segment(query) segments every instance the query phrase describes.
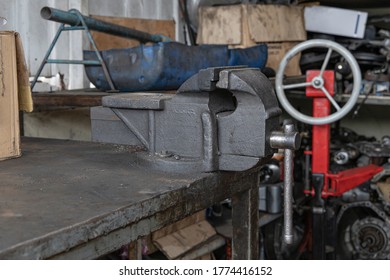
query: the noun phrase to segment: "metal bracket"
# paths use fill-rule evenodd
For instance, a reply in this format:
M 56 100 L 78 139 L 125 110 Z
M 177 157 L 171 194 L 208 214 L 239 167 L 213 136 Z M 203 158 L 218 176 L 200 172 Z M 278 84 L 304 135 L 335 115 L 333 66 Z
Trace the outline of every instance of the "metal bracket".
M 117 91 L 113 83 L 107 67 L 100 53 L 97 48 L 96 44 L 82 15 L 79 11 L 75 9 L 71 9 L 69 12 L 77 15 L 79 19 L 79 26 L 70 26 L 66 27 L 64 22 L 60 25 L 54 38 L 41 63 L 39 68 L 31 84 L 31 91 L 37 82 L 40 75 L 42 71 L 44 66 L 48 63 L 53 64 L 75 64 L 92 65 L 101 66 L 103 70 L 105 77 L 109 84 L 111 90 L 109 91 L 115 92 Z M 99 60 L 75 60 L 53 59 L 48 59 L 59 38 L 63 31 L 74 31 L 76 30 L 84 30 L 86 33 L 89 40 L 98 59 Z

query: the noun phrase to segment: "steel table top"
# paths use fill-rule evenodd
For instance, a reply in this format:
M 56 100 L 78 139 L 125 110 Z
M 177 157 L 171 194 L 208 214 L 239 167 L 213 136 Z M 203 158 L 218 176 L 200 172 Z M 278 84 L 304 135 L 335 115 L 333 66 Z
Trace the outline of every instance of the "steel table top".
M 22 157 L 0 162 L 0 259 L 45 259 L 49 258 L 92 259 L 117 249 L 131 241 L 222 200 L 240 193 L 245 194 L 244 199 L 248 199 L 248 192 L 257 182 L 258 168 L 243 172 L 230 172 L 173 174 L 160 172 L 140 165 L 136 156 L 137 148 L 129 146 L 49 139 L 27 138 L 22 141 Z M 238 258 L 249 257 L 244 251 Z M 245 234 L 245 238 L 253 238 L 253 234 Z M 248 222 L 240 215 L 243 225 Z M 255 194 L 249 197 L 256 203 Z M 248 205 L 243 201 L 236 204 L 244 203 L 246 211 Z M 251 244 L 242 247 L 247 251 Z M 243 235 L 241 228 L 237 236 Z

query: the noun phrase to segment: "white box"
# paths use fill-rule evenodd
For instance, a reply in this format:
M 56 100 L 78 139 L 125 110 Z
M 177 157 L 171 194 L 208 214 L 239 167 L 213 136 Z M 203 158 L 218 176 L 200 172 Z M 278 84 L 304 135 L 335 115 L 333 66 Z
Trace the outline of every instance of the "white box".
M 330 7 L 320 6 L 315 6 L 313 7 L 306 7 L 304 13 L 305 23 L 305 27 L 306 31 L 309 31 L 322 33 L 343 36 L 357 38 L 363 38 L 364 36 L 367 19 L 367 13 L 365 12 Z

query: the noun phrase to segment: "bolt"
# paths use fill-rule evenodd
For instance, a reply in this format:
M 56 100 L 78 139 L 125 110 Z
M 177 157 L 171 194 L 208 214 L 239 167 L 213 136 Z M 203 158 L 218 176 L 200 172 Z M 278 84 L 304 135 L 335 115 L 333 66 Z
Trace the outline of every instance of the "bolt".
M 171 153 L 166 150 L 162 150 L 159 155 L 160 157 L 165 158 L 173 156 L 172 155 L 172 153 Z
M 322 83 L 318 80 L 315 80 L 314 83 L 315 86 L 320 86 L 321 84 Z

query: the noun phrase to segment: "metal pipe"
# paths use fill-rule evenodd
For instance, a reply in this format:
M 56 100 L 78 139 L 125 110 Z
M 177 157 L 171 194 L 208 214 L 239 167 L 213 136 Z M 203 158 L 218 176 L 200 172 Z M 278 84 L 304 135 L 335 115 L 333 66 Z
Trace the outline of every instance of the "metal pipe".
M 301 140 L 300 136 L 295 130 L 294 124 L 286 121 L 283 126 L 283 132 L 276 131 L 272 132 L 270 139 L 270 143 L 272 148 L 284 149 L 284 239 L 285 243 L 289 245 L 293 243 L 293 188 L 294 184 L 293 173 L 293 166 L 294 150 L 299 148 Z
M 294 183 L 293 176 L 293 163 L 294 151 L 291 149 L 285 149 L 284 162 L 284 239 L 286 244 L 293 244 L 293 187 Z M 294 132 L 294 124 L 288 124 L 284 126 L 284 132 L 287 134 Z
M 310 159 L 311 155 L 307 153 L 305 155 L 305 164 L 304 187 L 305 190 L 310 190 L 311 188 L 310 171 L 311 162 Z M 308 148 L 305 150 L 308 151 Z
M 89 29 L 121 37 L 135 39 L 143 43 L 150 42 L 156 43 L 161 42 L 171 41 L 171 39 L 165 36 L 158 34 L 151 34 L 137 30 L 114 24 L 105 22 L 104 21 L 85 16 L 80 14 L 82 17 Z M 76 12 L 78 10 L 69 11 L 69 12 L 49 7 L 43 7 L 41 10 L 41 17 L 47 20 L 55 21 L 73 26 L 82 26 L 79 16 Z

